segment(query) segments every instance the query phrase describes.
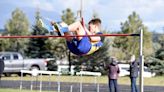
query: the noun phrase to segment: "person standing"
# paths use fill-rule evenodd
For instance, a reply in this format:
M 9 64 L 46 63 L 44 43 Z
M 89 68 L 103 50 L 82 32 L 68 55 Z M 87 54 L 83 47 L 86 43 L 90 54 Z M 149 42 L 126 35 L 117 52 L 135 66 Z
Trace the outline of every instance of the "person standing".
M 138 62 L 136 60 L 134 55 L 132 55 L 131 59 L 130 62 L 131 60 L 130 65 L 130 73 L 131 87 L 131 92 L 138 92 L 138 89 L 136 84 L 136 80 L 138 76 L 139 69 L 138 66 Z
M 108 72 L 109 84 L 109 88 L 110 92 L 118 92 L 119 90 L 118 89 L 117 78 L 118 80 L 118 75 L 120 72 L 118 64 L 116 58 L 112 58 L 112 62 L 108 65 Z
M 0 85 L 1 83 L 1 75 L 3 74 L 4 68 L 4 61 L 1 57 L 0 59 Z

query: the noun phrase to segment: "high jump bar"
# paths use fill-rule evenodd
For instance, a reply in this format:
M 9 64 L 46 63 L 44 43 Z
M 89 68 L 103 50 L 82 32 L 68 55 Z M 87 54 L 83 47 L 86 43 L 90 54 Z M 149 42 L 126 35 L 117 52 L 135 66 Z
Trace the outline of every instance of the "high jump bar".
M 63 36 L 49 35 L 31 35 L 27 36 L 29 35 L 25 36 L 21 36 L 17 35 L 13 36 L 0 36 L 0 38 L 61 38 L 74 37 L 86 37 L 86 36 L 90 37 L 101 36 L 106 36 L 104 37 L 111 36 L 140 36 L 140 34 L 98 34 L 94 35 L 71 35 Z

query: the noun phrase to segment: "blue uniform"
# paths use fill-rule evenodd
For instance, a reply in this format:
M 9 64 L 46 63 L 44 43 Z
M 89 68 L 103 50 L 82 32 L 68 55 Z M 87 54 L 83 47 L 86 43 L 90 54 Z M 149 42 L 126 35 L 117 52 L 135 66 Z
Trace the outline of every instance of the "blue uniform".
M 80 40 L 78 40 L 75 38 L 71 41 L 67 41 L 67 45 L 70 51 L 75 54 L 78 55 L 85 55 L 90 54 L 96 51 L 103 45 L 102 41 L 101 41 L 94 43 L 90 42 L 90 41 L 89 37 L 86 36 L 84 37 Z M 99 33 L 97 34 L 101 34 L 103 33 Z

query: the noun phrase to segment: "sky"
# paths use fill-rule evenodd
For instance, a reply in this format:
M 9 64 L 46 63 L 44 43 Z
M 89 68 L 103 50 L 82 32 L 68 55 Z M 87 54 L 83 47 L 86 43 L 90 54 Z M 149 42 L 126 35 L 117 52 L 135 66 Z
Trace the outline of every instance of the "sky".
M 139 15 L 143 22 L 143 24 L 147 26 L 150 31 L 153 31 L 160 32 L 164 33 L 164 0 L 82 0 L 84 2 L 82 3 L 83 9 L 83 16 L 86 23 L 92 18 L 93 14 L 93 13 L 97 13 L 99 17 L 100 17 L 102 21 L 102 25 L 104 29 L 115 31 L 113 30 L 120 30 L 120 25 L 121 21 L 122 23 L 126 21 L 127 20 L 129 15 L 134 11 Z M 34 24 L 35 17 L 35 13 L 38 7 L 40 10 L 41 14 L 44 18 L 48 18 L 56 21 L 60 21 L 61 20 L 60 16 L 62 15 L 62 11 L 66 9 L 66 8 L 70 8 L 74 13 L 76 17 L 77 15 L 77 11 L 80 10 L 80 6 L 81 0 L 2 0 L 0 2 L 0 29 L 3 29 L 6 22 L 8 20 L 11 18 L 11 14 L 16 8 L 20 8 L 26 15 L 27 17 L 30 21 L 31 27 L 33 23 Z

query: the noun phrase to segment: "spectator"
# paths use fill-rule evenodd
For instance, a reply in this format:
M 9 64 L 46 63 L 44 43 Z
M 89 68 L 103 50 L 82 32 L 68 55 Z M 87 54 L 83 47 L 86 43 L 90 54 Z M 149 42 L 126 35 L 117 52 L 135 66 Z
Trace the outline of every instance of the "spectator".
M 112 62 L 108 65 L 108 69 L 109 73 L 108 71 L 109 84 L 109 88 L 110 92 L 118 92 L 118 86 L 117 81 L 119 72 L 120 72 L 117 62 L 116 58 L 112 58 Z
M 131 59 L 130 62 L 131 60 L 130 65 L 130 73 L 131 87 L 131 92 L 138 92 L 137 85 L 136 84 L 136 80 L 138 76 L 138 70 L 139 72 L 138 63 L 136 60 L 134 55 L 132 55 Z
M 0 58 L 0 82 L 1 80 L 1 74 L 3 73 L 4 67 L 4 63 L 3 59 Z

